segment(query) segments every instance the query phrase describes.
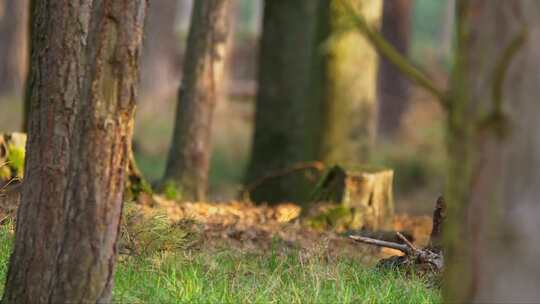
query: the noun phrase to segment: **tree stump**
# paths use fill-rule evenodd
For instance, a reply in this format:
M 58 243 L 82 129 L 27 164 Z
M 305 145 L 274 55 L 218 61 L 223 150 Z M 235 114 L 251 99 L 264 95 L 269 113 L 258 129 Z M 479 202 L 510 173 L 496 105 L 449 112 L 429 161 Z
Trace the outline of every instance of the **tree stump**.
M 391 228 L 391 223 L 394 212 L 393 194 L 392 193 L 393 171 L 388 169 L 351 168 L 346 169 L 341 166 L 334 166 L 325 173 L 314 191 L 312 201 L 330 203 L 334 205 L 311 219 L 315 223 L 325 222 L 329 225 L 337 226 L 341 229 L 355 229 L 382 230 Z

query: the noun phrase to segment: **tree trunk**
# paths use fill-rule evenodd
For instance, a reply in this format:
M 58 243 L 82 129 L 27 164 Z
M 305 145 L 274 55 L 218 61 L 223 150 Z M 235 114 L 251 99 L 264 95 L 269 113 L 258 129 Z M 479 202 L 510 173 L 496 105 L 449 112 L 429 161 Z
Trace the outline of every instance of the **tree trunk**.
M 450 231 L 446 231 L 449 262 L 444 296 L 447 302 L 515 303 L 536 303 L 540 301 L 540 284 L 538 256 L 540 240 L 538 230 L 540 206 L 538 201 L 540 177 L 540 139 L 535 131 L 540 128 L 538 99 L 540 78 L 540 66 L 537 61 L 540 50 L 540 2 L 532 0 L 472 0 L 458 2 L 458 13 L 467 18 L 457 22 L 465 23 L 458 32 L 462 37 L 464 28 L 468 29 L 465 61 L 466 71 L 464 81 L 469 85 L 464 91 L 469 102 L 458 105 L 462 112 L 452 104 L 453 112 L 451 118 L 451 152 L 466 152 L 450 154 L 451 168 L 460 168 L 451 172 L 449 193 L 453 199 L 449 203 Z M 466 126 L 459 129 L 458 122 Z
M 377 54 L 370 44 L 350 23 L 349 13 L 340 5 L 340 1 L 334 1 L 324 0 L 320 10 L 317 44 L 318 55 L 316 59 L 315 73 L 316 77 L 310 90 L 314 95 L 312 102 L 318 103 L 310 117 L 312 144 L 317 145 L 321 160 L 327 163 L 355 163 L 366 162 L 369 158 L 370 148 L 374 140 L 375 122 L 375 107 L 377 72 Z M 359 13 L 363 14 L 370 25 L 376 28 L 379 24 L 382 11 L 382 0 L 350 0 L 351 4 L 356 7 L 361 7 Z
M 390 139 L 396 136 L 400 129 L 403 115 L 407 109 L 409 94 L 409 83 L 405 76 L 400 73 L 395 66 L 382 57 L 378 60 L 380 65 L 377 87 L 378 93 L 377 130 L 378 135 L 384 138 Z M 413 4 L 413 0 L 384 0 L 383 7 L 383 13 L 381 31 L 382 36 L 402 54 L 407 56 L 409 45 L 411 21 L 411 11 Z
M 223 97 L 216 94 L 221 83 L 223 74 L 224 56 L 228 31 L 229 0 L 217 0 L 213 1 L 196 1 L 194 4 L 183 73 L 183 79 L 179 93 L 174 132 L 162 186 L 166 188 L 173 187 L 177 189 L 182 200 L 204 200 L 206 196 L 211 146 L 211 132 L 213 112 L 218 99 Z
M 173 0 L 161 1 L 153 1 L 149 4 L 148 13 L 145 26 L 145 34 L 143 42 L 143 51 L 141 55 L 141 95 L 151 99 L 155 103 L 157 99 L 163 99 L 174 91 L 177 87 L 179 75 L 179 67 L 177 58 L 179 41 L 176 34 L 175 27 L 175 23 L 177 11 L 177 1 Z
M 27 45 L 28 17 L 29 5 L 28 0 L 4 0 L 2 4 L 3 6 L 0 21 L 0 95 L 8 96 L 11 95 L 21 96 L 22 90 L 27 68 Z
M 270 172 L 283 169 L 297 162 L 315 160 L 314 152 L 307 151 L 305 118 L 309 111 L 308 93 L 313 40 L 319 1 L 309 0 L 266 0 L 264 6 L 263 27 L 259 55 L 258 90 L 256 98 L 255 127 L 251 150 L 251 156 L 246 176 L 247 185 Z M 251 199 L 257 202 L 267 202 L 298 201 L 302 195 L 298 190 L 298 184 L 294 183 L 295 176 L 273 180 L 255 189 L 251 194 Z
M 7 277 L 2 303 L 98 303 L 110 302 L 125 175 L 132 132 L 134 107 L 137 93 L 138 63 L 146 5 L 145 0 L 89 1 L 36 1 L 33 11 L 30 89 L 32 93 L 27 156 L 21 206 L 18 211 L 15 242 Z
M 320 160 L 330 164 L 362 162 L 368 160 L 369 148 L 373 140 L 375 123 L 374 114 L 377 60 L 375 51 L 354 28 L 349 27 L 345 13 L 337 1 L 266 1 L 265 6 L 259 68 L 259 88 L 256 107 L 255 130 L 250 164 L 248 168 L 247 181 L 253 181 L 267 172 L 286 168 L 296 163 Z M 302 174 L 277 180 L 265 186 L 257 187 L 250 197 L 259 202 L 305 201 L 309 192 L 306 187 L 313 184 Z M 354 0 L 355 4 L 362 5 L 362 10 L 372 26 L 378 26 L 383 2 L 375 1 Z

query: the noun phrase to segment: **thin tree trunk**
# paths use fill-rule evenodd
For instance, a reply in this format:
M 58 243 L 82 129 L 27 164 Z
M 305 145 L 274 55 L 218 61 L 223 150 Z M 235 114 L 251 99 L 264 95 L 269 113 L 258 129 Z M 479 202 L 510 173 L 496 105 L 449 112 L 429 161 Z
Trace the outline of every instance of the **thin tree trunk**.
M 381 57 L 379 60 L 379 74 L 377 87 L 378 93 L 377 132 L 381 137 L 390 139 L 396 136 L 400 129 L 403 115 L 407 109 L 409 94 L 409 82 L 389 61 Z M 382 36 L 402 54 L 407 56 L 408 52 L 410 35 L 412 0 L 384 0 L 383 7 L 383 13 L 381 30 Z
M 63 1 L 37 1 L 33 10 L 31 72 L 29 87 L 32 93 L 27 157 L 21 205 L 18 211 L 15 244 L 11 258 L 2 303 L 103 303 L 111 300 L 116 248 L 129 147 L 131 140 L 135 99 L 137 94 L 138 62 L 146 4 L 145 0 L 85 1 Z
M 26 64 L 24 77 L 25 77 L 23 90 L 22 94 L 23 100 L 22 117 L 22 121 L 21 128 L 22 132 L 27 133 L 28 131 L 28 124 L 30 108 L 31 100 L 31 88 L 30 86 L 31 76 L 29 64 Z M 27 57 L 26 59 L 27 63 L 30 59 L 30 56 L 32 52 L 32 43 L 31 39 L 32 35 L 32 30 L 33 18 L 32 14 L 35 4 L 36 0 L 25 0 L 28 1 L 27 14 L 28 16 L 26 21 L 27 25 L 26 34 L 26 51 Z
M 183 80 L 178 95 L 178 102 L 174 132 L 162 187 L 176 187 L 183 200 L 204 200 L 206 196 L 211 146 L 211 130 L 213 113 L 217 100 L 223 97 L 216 94 L 221 84 L 223 73 L 224 59 L 228 29 L 229 0 L 217 0 L 213 1 L 196 1 L 194 4 L 183 73 Z
M 315 154 L 307 151 L 305 128 L 306 116 L 309 112 L 308 101 L 309 77 L 311 70 L 311 57 L 313 50 L 313 41 L 319 1 L 309 0 L 266 0 L 264 6 L 263 27 L 259 55 L 258 88 L 256 99 L 255 128 L 246 179 L 247 185 L 269 172 L 281 169 L 301 161 L 315 160 Z M 298 185 L 286 178 L 272 181 L 256 188 L 251 194 L 251 199 L 258 202 L 266 201 L 272 203 L 287 200 L 298 201 Z
M 159 0 L 157 1 L 152 1 L 149 5 L 145 28 L 145 34 L 143 42 L 143 51 L 141 57 L 141 94 L 154 102 L 171 94 L 177 88 L 180 70 L 177 61 L 178 47 L 180 42 L 176 35 L 175 25 L 177 10 L 177 0 Z
M 29 0 L 3 0 L 3 11 L 0 20 L 0 95 L 12 95 L 21 96 L 22 90 L 27 68 L 27 50 L 28 12 Z
M 458 2 L 458 15 L 462 7 L 466 9 L 463 29 L 467 27 L 466 66 L 465 81 L 469 88 L 465 90 L 469 102 L 463 105 L 467 115 L 453 115 L 454 131 L 458 122 L 468 128 L 470 136 L 461 136 L 456 132 L 451 133 L 454 153 L 461 146 L 461 154 L 450 153 L 452 168 L 461 168 L 452 172 L 449 193 L 453 198 L 449 205 L 449 217 L 451 230 L 447 231 L 448 267 L 446 278 L 445 298 L 447 302 L 509 303 L 536 303 L 540 301 L 540 266 L 538 262 L 540 238 L 538 231 L 540 207 L 538 200 L 540 196 L 540 139 L 536 130 L 540 128 L 538 117 L 540 106 L 538 102 L 540 75 L 538 56 L 540 52 L 540 2 L 533 0 L 471 0 Z

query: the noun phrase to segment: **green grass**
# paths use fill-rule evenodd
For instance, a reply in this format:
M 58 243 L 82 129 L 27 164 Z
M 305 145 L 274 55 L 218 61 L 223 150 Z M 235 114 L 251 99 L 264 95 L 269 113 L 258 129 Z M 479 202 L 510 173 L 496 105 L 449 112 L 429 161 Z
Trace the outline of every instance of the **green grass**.
M 0 294 L 3 294 L 5 279 L 7 272 L 8 263 L 12 245 L 12 237 L 10 234 L 10 230 L 12 226 L 9 222 L 5 224 L 0 226 Z
M 401 274 L 392 272 L 383 272 L 368 268 L 353 260 L 327 262 L 320 258 L 302 258 L 299 252 L 282 255 L 275 254 L 259 255 L 238 252 L 228 249 L 217 253 L 190 253 L 162 254 L 151 259 L 131 258 L 119 264 L 116 279 L 114 295 L 119 302 L 142 303 L 328 303 L 437 303 L 441 301 L 438 291 L 427 289 L 423 283 L 418 280 L 405 278 Z
M 121 303 L 416 303 L 440 303 L 440 295 L 437 290 L 429 289 L 418 279 L 411 279 L 394 272 L 383 272 L 364 266 L 357 261 L 349 259 L 337 260 L 329 260 L 322 255 L 310 255 L 297 251 L 282 253 L 272 250 L 265 254 L 248 253 L 228 248 L 223 250 L 203 251 L 191 251 L 185 250 L 174 252 L 156 253 L 151 256 L 140 256 L 124 257 L 118 264 L 115 278 L 114 301 Z M 0 294 L 4 285 L 12 239 L 7 225 L 1 225 L 0 233 Z
M 197 250 L 151 251 L 148 255 L 131 256 L 124 258 L 118 265 L 115 284 L 114 297 L 117 302 L 143 303 L 328 303 L 440 303 L 439 291 L 435 289 L 428 289 L 422 279 L 406 277 L 399 273 L 381 271 L 366 267 L 358 259 L 344 258 L 331 258 L 324 253 L 323 248 L 304 251 L 289 249 L 277 238 L 272 241 L 270 249 L 262 252 L 246 252 L 234 247 L 225 247 L 207 246 L 205 250 Z M 187 248 L 189 243 L 195 244 L 200 235 L 188 233 L 183 235 L 165 233 L 163 238 L 176 240 L 183 245 L 175 248 Z

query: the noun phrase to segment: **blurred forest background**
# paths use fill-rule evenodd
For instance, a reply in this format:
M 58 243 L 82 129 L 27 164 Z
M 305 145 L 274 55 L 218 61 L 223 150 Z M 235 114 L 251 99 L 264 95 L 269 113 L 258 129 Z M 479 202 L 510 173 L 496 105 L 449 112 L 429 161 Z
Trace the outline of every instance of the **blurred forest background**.
M 317 252 L 313 265 L 337 263 L 333 271 L 305 271 L 301 255 L 279 270 L 288 275 L 291 265 L 300 266 L 300 274 L 314 273 L 312 295 L 321 295 L 318 273 L 327 274 L 328 296 L 334 297 L 337 288 L 354 286 L 333 275 L 351 267 L 341 263 L 349 252 L 368 266 L 374 257 L 385 257 L 385 250 L 363 251 L 344 236 L 363 243 L 396 249 L 405 255 L 390 258 L 404 266 L 429 266 L 426 270 L 445 270 L 443 298 L 450 302 L 538 302 L 538 268 L 540 172 L 539 107 L 540 0 L 265 0 L 166 0 L 58 1 L 0 0 L 0 131 L 29 131 L 28 158 L 23 149 L 25 134 L 3 135 L 7 145 L 1 147 L 0 167 L 7 180 L 0 191 L 7 207 L 3 221 L 14 217 L 22 188 L 22 203 L 17 214 L 17 231 L 4 298 L 19 304 L 18 294 L 34 301 L 30 288 L 55 302 L 47 288 L 57 286 L 61 299 L 66 285 L 78 284 L 77 293 L 88 294 L 87 280 L 100 283 L 95 296 L 109 298 L 118 233 L 121 248 L 130 256 L 144 255 L 155 239 L 175 241 L 167 250 L 177 252 L 177 262 L 191 249 L 198 255 L 219 247 L 239 251 L 242 258 L 232 257 L 230 261 L 252 260 L 246 248 L 258 250 L 265 280 L 253 281 L 251 269 L 242 284 L 217 282 L 228 296 L 238 294 L 232 289 L 254 285 L 268 295 L 262 281 L 271 283 L 276 294 L 305 300 L 303 283 L 287 294 L 276 281 L 276 247 L 286 254 Z M 403 298 L 409 287 L 391 283 L 399 288 L 386 303 L 422 301 Z M 7 265 L 9 226 L 3 240 L 0 228 L 0 261 Z M 149 238 L 130 238 L 140 224 L 148 224 Z M 27 8 L 32 2 L 32 40 L 29 36 Z M 191 236 L 199 242 L 188 249 L 179 245 Z M 135 134 L 131 139 L 133 111 L 137 99 Z M 30 40 L 32 52 L 31 69 L 26 62 Z M 361 301 L 348 290 L 342 291 L 353 302 Z M 367 277 L 366 282 L 376 289 L 383 285 Z M 172 287 L 176 292 L 181 282 L 175 273 Z M 210 254 L 210 262 L 220 267 L 223 263 Z M 71 266 L 90 265 L 88 273 Z M 58 273 L 49 280 L 42 280 L 43 274 Z M 405 244 L 380 243 L 383 238 Z M 166 212 L 160 225 L 158 211 Z M 428 216 L 437 197 L 432 219 Z M 215 277 L 201 270 L 205 279 Z M 72 272 L 78 281 L 62 273 Z M 406 80 L 403 75 L 414 81 L 421 89 Z M 203 292 L 208 284 L 199 280 Z
M 209 186 L 210 200 L 227 201 L 235 198 L 242 186 L 247 168 L 254 125 L 254 107 L 257 88 L 257 65 L 258 45 L 261 34 L 263 8 L 261 0 L 237 0 L 232 7 L 232 35 L 227 47 L 226 72 L 224 79 L 225 100 L 219 100 L 214 118 Z M 174 122 L 177 90 L 182 77 L 181 73 L 192 4 L 191 0 L 171 0 L 167 1 L 153 1 L 149 7 L 141 66 L 141 84 L 139 102 L 137 109 L 133 147 L 138 164 L 145 177 L 152 183 L 157 182 L 163 175 Z M 444 164 L 445 160 L 443 114 L 437 101 L 423 90 L 406 83 L 408 94 L 402 97 L 403 113 L 397 118 L 400 123 L 397 130 L 384 131 L 384 116 L 380 120 L 370 163 L 389 167 L 395 170 L 396 211 L 417 214 L 431 213 L 434 198 L 443 191 Z M 453 22 L 453 1 L 416 0 L 407 2 L 410 7 L 404 9 L 406 26 L 402 29 L 408 55 L 414 63 L 430 73 L 436 82 L 446 85 L 450 59 Z M 7 1 L 0 12 L 0 123 L 2 132 L 20 131 L 23 117 L 23 85 L 26 68 L 25 47 L 27 49 L 25 1 Z M 379 97 L 386 92 L 384 86 L 379 85 Z

